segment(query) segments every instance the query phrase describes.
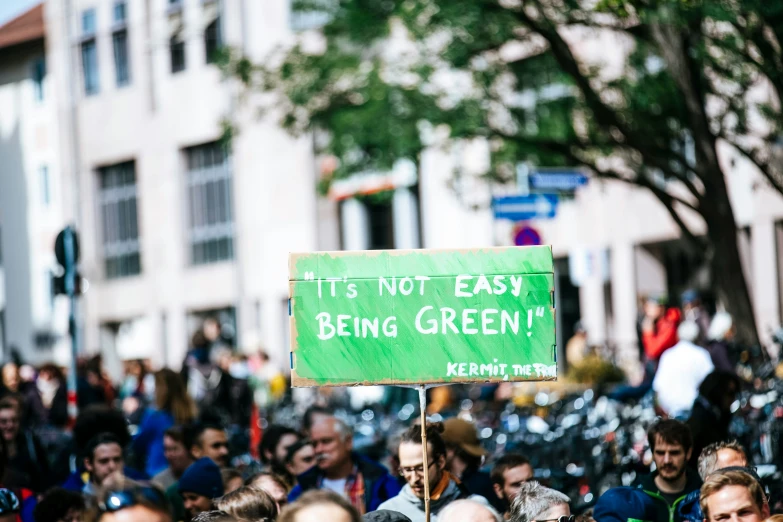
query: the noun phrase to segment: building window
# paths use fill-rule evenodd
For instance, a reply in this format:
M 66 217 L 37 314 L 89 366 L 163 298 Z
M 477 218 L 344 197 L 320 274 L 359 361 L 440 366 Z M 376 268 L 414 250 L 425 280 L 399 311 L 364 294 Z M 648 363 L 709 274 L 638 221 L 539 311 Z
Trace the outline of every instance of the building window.
M 170 41 L 170 48 L 171 70 L 173 74 L 184 70 L 186 66 L 185 47 L 185 41 L 178 35 L 174 35 Z
M 50 204 L 50 183 L 49 176 L 48 167 L 44 165 L 39 168 L 39 175 L 41 194 L 41 202 L 44 207 L 48 207 Z
M 216 19 L 206 27 L 204 35 L 205 40 L 206 60 L 208 64 L 217 62 L 221 45 L 220 24 L 220 20 Z
M 84 84 L 85 94 L 90 95 L 95 94 L 99 91 L 98 73 L 97 52 L 95 38 L 82 42 L 81 47 L 83 72 L 84 74 Z
M 130 84 L 130 71 L 128 49 L 128 34 L 126 29 L 118 30 L 113 33 L 113 45 L 115 64 L 116 81 L 118 88 Z
M 233 259 L 232 177 L 229 158 L 225 147 L 216 142 L 186 149 L 187 169 L 187 186 L 189 206 L 189 240 L 191 252 L 191 262 L 197 265 Z
M 188 311 L 186 317 L 186 332 L 189 339 L 197 331 L 204 331 L 205 322 L 216 324 L 217 328 L 214 334 L 217 334 L 217 338 L 213 341 L 215 345 L 231 348 L 236 348 L 236 330 L 237 326 L 236 317 L 236 311 L 233 306 L 224 308 Z
M 99 89 L 99 82 L 96 38 L 96 18 L 94 9 L 90 9 L 82 12 L 82 21 L 81 52 L 85 94 L 89 95 L 96 94 Z
M 99 169 L 100 192 L 99 197 L 103 235 L 102 239 L 105 275 L 107 279 L 111 279 L 136 275 L 141 272 L 140 259 L 140 248 L 137 212 L 137 192 L 134 161 L 131 161 Z
M 126 4 L 125 2 L 117 2 L 114 6 L 114 20 L 115 24 L 122 24 L 126 23 L 127 19 Z
M 96 31 L 96 16 L 95 9 L 87 9 L 82 14 L 82 36 L 94 36 Z
M 44 97 L 44 80 L 46 73 L 46 63 L 44 57 L 41 57 L 34 61 L 32 74 L 34 85 L 34 97 L 37 102 L 43 101 Z
M 374 201 L 368 198 L 364 203 L 368 213 L 369 244 L 367 249 L 374 250 L 395 249 L 394 234 L 394 217 L 392 203 L 391 199 L 380 201 Z

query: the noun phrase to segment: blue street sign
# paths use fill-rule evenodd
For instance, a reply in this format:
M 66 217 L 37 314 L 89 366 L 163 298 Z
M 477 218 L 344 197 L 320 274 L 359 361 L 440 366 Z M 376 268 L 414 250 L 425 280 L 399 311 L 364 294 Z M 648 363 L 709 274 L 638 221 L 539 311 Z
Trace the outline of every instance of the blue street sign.
M 588 177 L 578 170 L 568 169 L 549 169 L 541 171 L 537 171 L 529 176 L 530 189 L 552 191 L 573 191 L 582 186 L 586 185 L 588 181 Z
M 493 198 L 493 208 L 495 219 L 508 219 L 514 221 L 521 221 L 533 219 L 550 219 L 555 217 L 558 198 L 556 194 L 532 194 L 524 196 L 520 195 L 500 197 Z

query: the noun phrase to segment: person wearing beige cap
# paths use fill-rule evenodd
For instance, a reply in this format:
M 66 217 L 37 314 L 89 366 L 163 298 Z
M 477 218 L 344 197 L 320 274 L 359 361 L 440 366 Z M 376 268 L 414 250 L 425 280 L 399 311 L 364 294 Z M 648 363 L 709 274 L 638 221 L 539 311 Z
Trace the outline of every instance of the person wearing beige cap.
M 481 445 L 475 425 L 471 422 L 460 418 L 451 418 L 444 421 L 443 439 L 446 444 L 447 469 L 460 480 L 470 493 L 484 497 L 496 510 L 503 512 L 503 507 L 494 491 L 489 473 L 480 470 L 487 452 Z

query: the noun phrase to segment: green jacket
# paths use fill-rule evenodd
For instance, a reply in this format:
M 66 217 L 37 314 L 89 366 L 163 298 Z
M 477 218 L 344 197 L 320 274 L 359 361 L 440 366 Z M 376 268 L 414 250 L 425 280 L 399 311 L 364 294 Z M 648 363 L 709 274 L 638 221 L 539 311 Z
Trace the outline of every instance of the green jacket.
M 658 507 L 658 517 L 656 522 L 684 522 L 678 513 L 678 507 L 686 498 L 692 492 L 701 488 L 702 482 L 697 474 L 689 469 L 686 472 L 686 486 L 674 502 L 670 505 L 666 500 L 655 483 L 655 479 L 657 475 L 657 471 L 644 477 L 639 481 L 638 486 L 641 489 L 649 496 L 655 500 Z

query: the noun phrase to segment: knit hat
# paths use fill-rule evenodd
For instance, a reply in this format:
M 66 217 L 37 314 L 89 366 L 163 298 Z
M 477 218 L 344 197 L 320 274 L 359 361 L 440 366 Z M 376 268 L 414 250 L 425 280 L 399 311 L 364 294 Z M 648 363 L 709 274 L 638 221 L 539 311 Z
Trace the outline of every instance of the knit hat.
M 403 514 L 395 511 L 387 510 L 378 510 L 366 514 L 362 516 L 362 522 L 411 522 L 410 518 Z
M 654 500 L 642 490 L 628 487 L 617 487 L 608 490 L 599 498 L 594 508 L 593 517 L 596 522 L 618 522 L 641 521 L 651 522 L 657 520 L 657 508 Z
M 223 496 L 224 492 L 224 488 L 220 469 L 210 458 L 204 457 L 191 464 L 185 471 L 179 480 L 178 489 L 180 493 L 188 492 L 197 494 L 208 498 L 213 499 Z

